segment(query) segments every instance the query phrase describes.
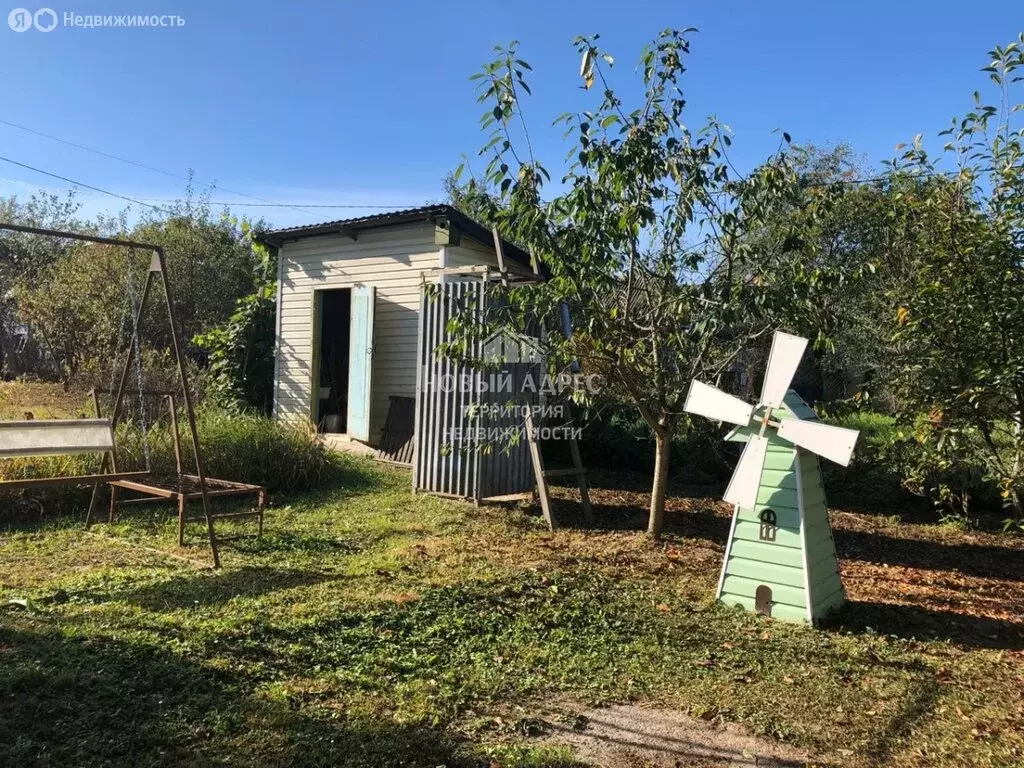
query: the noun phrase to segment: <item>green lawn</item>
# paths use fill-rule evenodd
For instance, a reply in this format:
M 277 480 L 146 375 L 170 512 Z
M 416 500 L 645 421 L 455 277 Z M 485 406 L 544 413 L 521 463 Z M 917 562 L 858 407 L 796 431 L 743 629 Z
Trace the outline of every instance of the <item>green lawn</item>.
M 599 530 L 565 529 L 550 535 L 524 510 L 474 507 L 410 494 L 407 473 L 347 458 L 345 489 L 297 499 L 277 499 L 262 539 L 241 540 L 223 551 L 225 567 L 216 574 L 126 543 L 174 551 L 174 521 L 163 512 L 132 512 L 121 524 L 86 535 L 77 521 L 0 533 L 0 645 L 0 766 L 184 765 L 553 766 L 577 764 L 568 750 L 530 736 L 544 731 L 547 703 L 641 702 L 676 709 L 713 723 L 739 722 L 753 733 L 807 750 L 818 764 L 901 766 L 1007 766 L 1024 764 L 1024 640 L 1019 622 L 1022 554 L 1019 541 L 991 539 L 840 514 L 836 529 L 853 603 L 832 629 L 815 630 L 776 623 L 712 605 L 726 519 L 721 505 L 707 499 L 674 499 L 669 511 L 673 533 L 653 545 L 637 529 L 642 516 L 631 491 L 597 490 Z M 204 558 L 198 527 L 189 557 Z M 879 552 L 902 562 L 877 562 Z

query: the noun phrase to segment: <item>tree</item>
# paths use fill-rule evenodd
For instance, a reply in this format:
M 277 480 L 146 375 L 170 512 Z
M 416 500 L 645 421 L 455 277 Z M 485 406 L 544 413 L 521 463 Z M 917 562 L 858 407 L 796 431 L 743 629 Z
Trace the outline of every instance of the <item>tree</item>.
M 49 266 L 41 270 L 30 281 L 27 277 L 19 281 L 15 290 L 20 318 L 32 327 L 40 337 L 48 354 L 60 371 L 66 383 L 77 377 L 85 365 L 106 361 L 110 366 L 118 350 L 119 333 L 128 308 L 125 292 L 125 256 L 122 249 L 104 245 L 84 245 L 80 243 Z
M 1024 514 L 1024 129 L 1014 127 L 1014 118 L 1024 107 L 1010 98 L 1024 78 L 1024 38 L 1022 34 L 1015 43 L 990 51 L 990 64 L 984 68 L 999 90 L 999 105 L 984 104 L 979 91 L 974 93 L 974 109 L 945 132 L 944 155 L 952 159 L 955 170 L 947 174 L 925 150 L 919 136 L 893 164 L 892 193 L 900 205 L 893 208 L 890 222 L 896 246 L 909 256 L 910 290 L 892 295 L 893 351 L 898 386 L 904 393 L 903 421 L 921 444 L 923 457 L 946 468 L 966 459 L 982 465 L 986 478 L 998 484 L 1004 499 L 1019 520 Z M 939 488 L 944 501 L 952 501 L 953 488 Z
M 212 213 L 206 201 L 189 199 L 175 205 L 171 212 L 148 218 L 131 230 L 131 239 L 163 246 L 166 253 L 169 276 L 173 286 L 183 339 L 190 339 L 226 322 L 234 312 L 235 301 L 253 292 L 261 265 L 260 257 L 253 251 L 251 233 L 256 224 L 232 216 L 226 211 L 219 216 Z M 161 346 L 169 345 L 169 338 L 163 336 L 158 340 Z M 165 322 L 155 327 L 165 328 Z
M 494 323 L 521 326 L 526 317 L 550 321 L 566 303 L 575 319 L 570 335 L 546 334 L 548 361 L 558 370 L 577 359 L 585 369 L 604 375 L 604 396 L 636 408 L 652 432 L 656 450 L 648 532 L 657 536 L 662 530 L 672 434 L 688 424 L 682 409 L 688 384 L 695 378 L 718 380 L 741 351 L 784 324 L 819 327 L 817 295 L 847 277 L 815 264 L 815 226 L 838 192 L 836 185 L 803 185 L 788 149 L 789 135 L 783 134 L 778 151 L 744 178 L 734 170 L 727 153 L 732 140 L 727 127 L 713 119 L 694 132 L 682 122 L 686 104 L 680 86 L 690 31 L 664 30 L 641 55 L 642 97 L 631 110 L 605 78 L 615 60 L 598 47 L 598 36 L 576 38 L 584 89 L 596 102 L 583 112 L 564 114 L 557 120 L 574 139 L 560 187 L 548 200 L 541 197 L 552 177 L 534 154 L 522 107 L 530 65 L 516 56 L 517 43 L 498 49 L 499 57 L 472 77 L 479 82 L 479 101 L 488 105 L 481 123 L 493 132 L 479 154 L 489 159 L 485 173 L 461 189 L 461 201 L 530 251 L 551 277 L 543 285 L 508 289 L 506 309 Z M 767 226 L 780 210 L 800 212 L 783 232 Z
M 276 282 L 277 259 L 275 251 L 260 243 L 252 241 L 253 252 L 259 257 L 256 291 L 236 301 L 234 313 L 225 323 L 195 337 L 194 342 L 209 353 L 208 388 L 211 394 L 222 406 L 235 411 L 253 409 L 269 414 L 273 403 L 273 382 L 275 358 Z
M 51 267 L 74 246 L 74 242 L 52 238 L 3 230 L 0 234 L 0 373 L 11 372 L 20 373 L 34 350 L 34 340 L 21 334 L 23 330 L 18 314 L 15 293 L 15 285 L 35 285 L 38 275 Z M 13 196 L 0 201 L 0 221 L 40 228 L 79 230 L 84 226 L 76 217 L 79 207 L 71 193 L 66 197 L 42 194 L 32 196 L 27 202 L 21 203 Z M 14 339 L 22 339 L 27 349 L 21 349 Z
M 10 279 L 6 306 L 10 322 L 28 323 L 65 381 L 87 371 L 96 374 L 111 368 L 118 351 L 119 328 L 129 302 L 139 300 L 151 254 L 130 249 L 91 245 L 40 236 L 22 235 L 1 241 L 11 246 L 0 254 L 0 276 Z M 236 301 L 265 287 L 266 254 L 258 253 L 252 241 L 253 223 L 227 214 L 213 215 L 204 199 L 196 200 L 190 197 L 167 211 L 128 228 L 125 215 L 88 224 L 70 219 L 69 210 L 45 199 L 46 207 L 31 203 L 21 209 L 12 202 L 14 212 L 23 210 L 22 221 L 39 226 L 106 233 L 126 239 L 164 246 L 181 333 L 186 340 L 228 323 L 236 311 Z M 153 350 L 155 362 L 172 346 L 163 300 L 147 302 L 142 335 L 146 349 Z M 195 359 L 199 350 L 193 348 L 186 351 Z
M 815 388 L 820 399 L 826 400 L 856 396 L 858 401 L 893 406 L 897 393 L 888 387 L 890 363 L 892 297 L 907 289 L 907 260 L 904 252 L 894 244 L 890 223 L 893 209 L 901 205 L 892 192 L 886 172 L 868 170 L 845 143 L 828 149 L 810 145 L 793 148 L 793 163 L 802 185 L 838 185 L 840 191 L 813 228 L 802 230 L 813 238 L 814 263 L 829 272 L 861 273 L 859 279 L 838 284 L 835 291 L 820 291 L 818 299 L 822 309 L 818 316 L 825 341 L 814 350 Z M 775 218 L 766 222 L 767 239 L 773 240 L 801 227 L 803 209 L 778 210 Z M 760 236 L 755 234 L 754 252 L 761 252 Z M 797 251 L 793 255 L 804 260 L 808 254 Z

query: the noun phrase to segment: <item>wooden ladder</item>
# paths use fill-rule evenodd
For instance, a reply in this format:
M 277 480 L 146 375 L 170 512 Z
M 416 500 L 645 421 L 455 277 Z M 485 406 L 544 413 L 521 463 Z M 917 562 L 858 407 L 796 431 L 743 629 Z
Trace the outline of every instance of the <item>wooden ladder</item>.
M 528 408 L 525 419 L 526 432 L 539 500 L 544 518 L 550 530 L 555 530 L 556 522 L 552 514 L 550 492 L 547 478 L 567 476 L 575 476 L 580 492 L 581 504 L 585 522 L 589 524 L 593 524 L 593 514 L 589 494 L 589 488 L 585 469 L 582 464 L 581 455 L 577 441 L 571 434 L 568 440 L 573 463 L 573 467 L 558 469 L 545 470 L 539 442 L 537 439 L 531 412 Z

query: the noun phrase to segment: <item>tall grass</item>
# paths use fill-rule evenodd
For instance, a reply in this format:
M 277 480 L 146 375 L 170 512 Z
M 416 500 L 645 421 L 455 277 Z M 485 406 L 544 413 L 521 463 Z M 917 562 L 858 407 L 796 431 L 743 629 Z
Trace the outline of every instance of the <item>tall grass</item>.
M 206 408 L 198 414 L 198 428 L 208 476 L 262 485 L 272 492 L 295 492 L 328 486 L 340 482 L 341 472 L 339 462 L 316 438 L 311 427 L 278 422 L 259 415 L 232 415 Z M 153 474 L 176 475 L 176 465 L 168 416 L 146 431 L 147 440 L 136 423 L 119 426 L 117 438 L 119 471 L 141 470 L 146 467 L 146 443 Z M 88 504 L 91 488 L 61 486 L 36 488 L 26 491 L 0 491 L 0 523 L 23 516 L 27 512 L 49 515 L 79 510 Z M 35 457 L 0 461 L 0 480 L 7 480 L 91 474 L 98 470 L 99 457 L 94 455 Z M 179 428 L 182 435 L 182 458 L 184 472 L 195 473 L 194 454 L 187 423 L 182 412 L 179 416 Z

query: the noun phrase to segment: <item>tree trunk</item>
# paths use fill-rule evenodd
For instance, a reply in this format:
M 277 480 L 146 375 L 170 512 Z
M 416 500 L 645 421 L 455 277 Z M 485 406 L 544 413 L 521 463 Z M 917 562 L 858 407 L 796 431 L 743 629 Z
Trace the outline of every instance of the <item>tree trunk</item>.
M 1018 398 L 1019 409 L 1014 418 L 1015 422 L 1014 428 L 1015 446 L 1014 460 L 1012 470 L 1012 479 L 1014 486 L 1011 490 L 1011 498 L 1015 517 L 1020 522 L 1024 522 L 1024 490 L 1020 482 L 1022 455 L 1024 439 L 1024 399 Z
M 648 535 L 657 538 L 662 533 L 668 480 L 668 472 L 670 456 L 670 431 L 663 428 L 654 430 L 656 445 L 655 467 L 649 514 Z

